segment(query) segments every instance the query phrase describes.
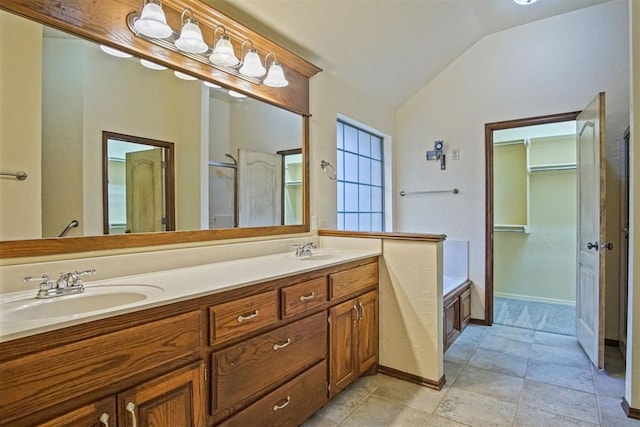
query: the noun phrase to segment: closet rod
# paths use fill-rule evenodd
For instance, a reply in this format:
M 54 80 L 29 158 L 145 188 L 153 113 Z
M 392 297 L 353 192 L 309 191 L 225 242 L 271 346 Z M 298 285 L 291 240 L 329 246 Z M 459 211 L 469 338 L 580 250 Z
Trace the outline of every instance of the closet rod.
M 455 188 L 452 190 L 436 190 L 414 191 L 400 191 L 400 196 L 405 197 L 403 196 L 409 195 L 420 194 L 441 193 L 450 193 L 457 194 L 459 193 L 459 189 Z

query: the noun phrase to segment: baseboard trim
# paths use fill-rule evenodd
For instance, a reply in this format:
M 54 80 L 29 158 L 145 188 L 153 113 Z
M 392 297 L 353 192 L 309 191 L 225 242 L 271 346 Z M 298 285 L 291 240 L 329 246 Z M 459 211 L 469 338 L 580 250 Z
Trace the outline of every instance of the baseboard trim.
M 470 318 L 470 322 L 469 323 L 477 325 L 488 326 L 490 326 L 488 322 L 484 319 Z
M 640 409 L 634 408 L 630 406 L 625 397 L 623 397 L 621 404 L 622 407 L 627 417 L 640 420 Z
M 605 338 L 604 342 L 605 346 L 618 347 L 620 343 L 620 340 L 610 339 Z
M 441 390 L 446 382 L 444 374 L 437 382 L 429 379 L 412 374 L 389 367 L 378 365 L 378 373 L 380 373 L 409 382 L 420 385 L 437 390 Z

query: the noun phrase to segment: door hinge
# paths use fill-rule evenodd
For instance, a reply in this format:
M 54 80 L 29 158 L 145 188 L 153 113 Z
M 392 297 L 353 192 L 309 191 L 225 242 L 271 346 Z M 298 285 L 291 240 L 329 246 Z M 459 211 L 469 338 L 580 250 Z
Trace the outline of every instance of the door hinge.
M 162 169 L 166 169 L 167 167 L 167 163 L 166 161 L 162 161 L 161 164 L 160 163 Z
M 331 386 L 328 382 L 327 386 L 327 390 L 330 394 L 331 390 Z
M 167 218 L 165 217 L 163 217 L 161 221 L 162 226 L 163 225 L 167 225 Z
M 207 381 L 208 379 L 208 374 L 207 369 L 208 368 L 204 367 L 204 380 Z

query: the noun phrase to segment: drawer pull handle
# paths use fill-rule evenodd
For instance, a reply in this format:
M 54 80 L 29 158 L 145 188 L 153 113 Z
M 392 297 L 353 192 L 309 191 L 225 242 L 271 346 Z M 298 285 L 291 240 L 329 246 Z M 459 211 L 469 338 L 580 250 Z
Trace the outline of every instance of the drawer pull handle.
M 259 311 L 257 310 L 258 309 L 254 310 L 252 314 L 246 316 L 240 315 L 238 316 L 237 321 L 238 322 L 240 323 L 244 321 L 252 319 L 258 316 L 259 315 Z
M 132 427 L 137 427 L 137 420 L 135 412 L 135 404 L 132 402 L 127 403 L 127 404 L 125 408 L 127 412 L 129 412 L 131 414 L 132 422 Z
M 308 295 L 307 296 L 303 295 L 299 297 L 299 300 L 302 302 L 313 299 L 315 297 L 315 293 L 314 292 L 310 292 L 312 293 Z
M 99 418 L 99 422 L 105 426 L 105 427 L 109 427 L 108 420 L 109 422 L 109 414 L 107 413 L 102 413 Z
M 290 342 L 292 342 L 290 338 L 287 338 L 286 342 L 285 342 L 282 344 L 274 344 L 273 346 L 273 350 L 275 351 L 286 347 L 292 343 Z
M 362 302 L 359 301 L 358 304 L 360 308 L 360 318 L 361 320 L 364 315 L 364 307 L 362 303 Z
M 359 313 L 357 305 L 354 305 L 352 309 L 354 312 L 355 310 L 355 320 L 354 318 L 353 323 L 356 323 L 358 321 L 359 317 Z
M 282 404 L 280 405 L 276 404 L 273 406 L 273 410 L 274 412 L 284 408 L 289 404 L 291 400 L 290 396 L 287 396 L 286 401 Z

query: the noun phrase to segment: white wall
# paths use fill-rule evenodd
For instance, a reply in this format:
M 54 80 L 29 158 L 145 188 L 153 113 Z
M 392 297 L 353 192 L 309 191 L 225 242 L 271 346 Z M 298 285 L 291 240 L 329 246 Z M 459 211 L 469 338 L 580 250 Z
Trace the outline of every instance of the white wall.
M 395 144 L 395 130 L 396 126 L 395 109 L 382 101 L 371 97 L 367 94 L 359 92 L 326 72 L 322 72 L 311 79 L 310 84 L 310 152 L 309 162 L 310 170 L 310 211 L 312 216 L 316 216 L 318 228 L 336 229 L 337 219 L 337 191 L 336 182 L 330 179 L 320 167 L 320 160 L 329 161 L 335 168 L 336 162 L 336 126 L 338 115 L 349 118 L 374 129 L 386 135 L 384 143 Z M 386 198 L 393 189 L 385 189 Z M 385 168 L 385 174 L 390 172 Z
M 580 110 L 601 90 L 607 93 L 608 126 L 616 137 L 621 135 L 628 123 L 629 91 L 628 47 L 629 43 L 627 2 L 620 0 L 613 1 L 511 29 L 485 37 L 461 56 L 403 106 L 398 113 L 397 140 L 394 163 L 398 187 L 426 189 L 460 188 L 460 195 L 440 194 L 414 196 L 397 199 L 397 231 L 430 232 L 446 233 L 450 239 L 470 239 L 470 279 L 476 284 L 472 298 L 472 318 L 484 318 L 485 256 L 484 124 L 492 122 Z M 447 171 L 441 171 L 436 163 L 425 161 L 425 151 L 433 148 L 433 140 L 445 140 L 445 152 L 450 155 L 452 148 L 460 148 L 460 161 L 448 160 Z

